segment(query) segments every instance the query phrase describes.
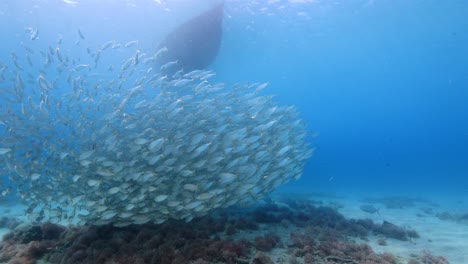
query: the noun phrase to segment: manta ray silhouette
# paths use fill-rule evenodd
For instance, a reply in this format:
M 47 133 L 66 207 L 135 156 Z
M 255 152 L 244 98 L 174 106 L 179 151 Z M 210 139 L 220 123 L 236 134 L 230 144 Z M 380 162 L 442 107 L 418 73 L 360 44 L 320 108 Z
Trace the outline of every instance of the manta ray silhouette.
M 222 34 L 223 3 L 220 3 L 209 10 L 184 23 L 168 34 L 164 40 L 159 45 L 159 49 L 166 47 L 167 51 L 162 54 L 160 60 L 161 65 L 173 61 L 177 61 L 177 64 L 173 66 L 178 69 L 182 69 L 186 72 L 199 69 L 203 69 L 210 65 L 217 56 L 220 46 Z

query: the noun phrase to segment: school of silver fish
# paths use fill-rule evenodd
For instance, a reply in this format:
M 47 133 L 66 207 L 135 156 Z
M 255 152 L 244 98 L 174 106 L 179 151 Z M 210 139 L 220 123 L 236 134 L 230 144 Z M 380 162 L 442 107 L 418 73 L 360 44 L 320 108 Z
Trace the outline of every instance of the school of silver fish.
M 78 224 L 90 223 L 98 225 L 112 223 L 117 226 L 148 223 L 162 223 L 171 218 L 189 221 L 214 209 L 255 201 L 291 179 L 299 179 L 305 163 L 314 151 L 308 142 L 308 131 L 294 106 L 278 106 L 271 95 L 262 95 L 267 84 L 238 84 L 231 87 L 210 81 L 215 72 L 204 70 L 197 70 L 187 73 L 180 70 L 169 77 L 164 70 L 177 66 L 177 60 L 156 68 L 158 56 L 168 49 L 163 49 L 149 55 L 136 49 L 138 41 L 123 43 L 109 41 L 96 48 L 80 48 L 78 41 L 73 52 L 63 48 L 61 38 L 55 45 L 41 50 L 39 45 L 32 48 L 23 43 L 21 54 L 12 53 L 10 63 L 0 63 L 0 159 L 1 173 L 15 183 L 18 195 L 26 203 L 26 213 L 38 221 L 74 221 Z M 123 50 L 132 54 L 118 66 L 101 59 L 103 54 L 109 58 Z M 37 38 L 37 29 L 29 32 L 31 41 Z M 82 32 L 78 31 L 80 41 L 85 39 Z

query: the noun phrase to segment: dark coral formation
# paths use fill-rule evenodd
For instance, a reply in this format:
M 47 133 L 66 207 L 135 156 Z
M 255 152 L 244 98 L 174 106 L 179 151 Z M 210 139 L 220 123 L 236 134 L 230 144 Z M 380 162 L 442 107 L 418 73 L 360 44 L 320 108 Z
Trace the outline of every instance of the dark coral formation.
M 345 240 L 341 240 L 334 236 L 328 236 L 324 234 L 321 239 L 313 239 L 311 235 L 306 233 L 291 233 L 291 239 L 292 243 L 291 248 L 294 248 L 293 253 L 296 257 L 300 257 L 304 259 L 304 263 L 320 263 L 321 259 L 327 263 L 355 263 L 394 264 L 398 263 L 396 257 L 388 253 L 380 254 L 376 254 L 368 244 L 360 244 Z
M 419 238 L 419 234 L 414 230 L 405 229 L 405 228 L 398 226 L 387 221 L 382 221 L 384 222 L 380 225 L 374 225 L 373 229 L 374 233 L 382 235 L 386 237 L 404 241 L 406 241 L 412 238 Z
M 212 256 L 214 260 L 225 261 L 227 264 L 233 258 L 242 254 L 242 244 L 240 243 L 218 239 L 210 239 L 209 234 L 214 230 L 208 225 L 199 225 L 204 229 L 192 229 L 189 225 L 181 223 L 171 223 L 158 226 L 154 225 L 134 226 L 119 228 L 108 226 L 96 227 L 92 226 L 80 231 L 79 237 L 67 248 L 62 252 L 54 252 L 48 257 L 51 262 L 59 259 L 63 259 L 68 263 L 104 263 L 111 260 L 115 263 L 187 263 L 189 259 L 196 259 L 200 256 L 206 256 L 210 261 Z
M 272 250 L 280 241 L 280 237 L 277 235 L 273 233 L 270 233 L 263 236 L 258 236 L 255 238 L 254 243 L 255 249 L 260 250 L 258 251 L 263 251 L 267 252 Z
M 468 224 L 468 212 L 457 213 L 453 213 L 445 211 L 438 213 L 435 216 L 441 220 L 449 221 L 453 221 L 458 223 L 467 224 Z
M 188 263 L 195 260 L 224 263 L 237 263 L 237 260 L 247 256 L 248 250 L 251 245 L 246 241 L 234 241 L 230 239 L 222 239 L 212 235 L 222 233 L 227 222 L 221 217 L 203 217 L 188 223 L 177 221 L 172 221 L 159 225 L 153 225 L 131 226 L 120 228 L 109 225 L 103 226 L 89 226 L 78 228 L 71 228 L 58 237 L 60 227 L 47 225 L 29 227 L 28 232 L 16 236 L 14 232 L 7 236 L 24 246 L 33 236 L 40 243 L 47 242 L 46 238 L 54 236 L 56 240 L 48 247 L 47 254 L 44 259 L 52 263 L 176 263 Z M 42 256 L 46 252 L 42 252 L 37 257 Z M 4 261 L 10 259 L 5 256 Z
M 39 258 L 52 263 L 123 263 L 143 264 L 148 263 L 176 264 L 190 263 L 200 264 L 219 263 L 251 263 L 262 264 L 277 263 L 270 253 L 277 249 L 288 253 L 289 263 L 359 263 L 388 264 L 397 263 L 396 257 L 388 253 L 376 254 L 369 245 L 353 242 L 358 239 L 366 239 L 370 233 L 378 233 L 381 237 L 394 238 L 405 240 L 414 235 L 410 231 L 387 222 L 376 224 L 369 220 L 348 220 L 333 208 L 318 206 L 309 201 L 290 200 L 280 206 L 274 203 L 269 203 L 249 209 L 232 209 L 216 212 L 208 216 L 197 218 L 188 223 L 181 221 L 171 220 L 160 225 L 148 224 L 136 226 L 116 227 L 111 225 L 74 227 L 67 228 L 49 223 L 20 227 L 6 235 L 0 247 L 0 261 L 7 261 L 11 263 L 35 263 Z M 416 260 L 425 263 L 432 255 L 425 254 Z M 443 257 L 431 257 L 439 262 Z M 281 234 L 272 231 L 283 230 Z
M 274 264 L 273 260 L 268 256 L 260 252 L 257 252 L 255 256 L 254 256 L 252 260 L 252 264 Z
M 413 258 L 408 261 L 408 264 L 449 264 L 449 262 L 445 257 L 439 256 L 434 256 L 430 251 L 424 250 L 423 250 L 420 255 Z
M 260 223 L 281 223 L 287 221 L 299 227 L 313 227 L 322 229 L 326 229 L 342 236 L 348 236 L 357 237 L 365 239 L 371 232 L 375 234 L 390 238 L 406 241 L 412 238 L 418 238 L 419 234 L 414 230 L 409 229 L 395 225 L 385 220 L 382 224 L 377 224 L 369 219 L 347 219 L 334 208 L 321 206 L 317 207 L 307 200 L 286 200 L 287 207 L 281 207 L 274 204 L 270 204 L 257 209 L 253 213 L 254 221 Z
M 0 262 L 7 261 L 11 264 L 26 264 L 33 263 L 60 243 L 59 241 L 62 234 L 66 229 L 65 227 L 47 222 L 40 225 L 27 225 L 25 224 L 19 225 L 11 232 L 5 235 L 2 242 L 0 244 Z

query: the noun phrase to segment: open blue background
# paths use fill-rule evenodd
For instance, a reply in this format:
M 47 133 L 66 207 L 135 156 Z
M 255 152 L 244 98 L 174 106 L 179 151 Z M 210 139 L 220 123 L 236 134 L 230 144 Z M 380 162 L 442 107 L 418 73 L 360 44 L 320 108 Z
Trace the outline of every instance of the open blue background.
M 405 0 L 345 1 L 235 1 L 226 1 L 223 42 L 218 58 L 212 67 L 217 73 L 216 81 L 229 83 L 242 82 L 271 82 L 266 92 L 277 94 L 277 100 L 283 104 L 294 104 L 299 108 L 311 131 L 319 135 L 311 139 L 317 148 L 314 156 L 307 165 L 302 180 L 287 185 L 284 189 L 317 192 L 327 191 L 348 192 L 408 192 L 413 194 L 442 193 L 461 195 L 468 195 L 468 36 L 468 1 Z M 56 42 L 58 35 L 76 42 L 78 28 L 85 33 L 88 45 L 96 47 L 112 39 L 122 42 L 138 39 L 141 50 L 152 50 L 160 39 L 177 24 L 202 10 L 213 1 L 115 1 L 81 1 L 77 4 L 67 4 L 61 1 L 9 1 L 0 2 L 0 18 L 2 35 L 1 60 L 8 64 L 11 51 L 21 51 L 17 43 L 29 39 L 23 28 L 31 26 L 39 29 L 39 39 L 30 45 L 49 45 Z

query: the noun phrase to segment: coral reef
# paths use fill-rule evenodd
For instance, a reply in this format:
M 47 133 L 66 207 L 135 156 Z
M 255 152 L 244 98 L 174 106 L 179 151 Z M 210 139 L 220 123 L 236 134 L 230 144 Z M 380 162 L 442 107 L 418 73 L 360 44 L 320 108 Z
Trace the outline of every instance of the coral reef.
M 424 250 L 423 250 L 421 254 L 421 263 L 424 264 L 448 264 L 449 262 L 445 257 L 439 256 L 434 256 L 430 251 Z
M 406 241 L 412 238 L 419 238 L 419 234 L 414 230 L 409 230 L 391 223 L 387 221 L 382 221 L 384 222 L 380 225 L 375 225 L 373 231 L 378 234 L 383 235 L 386 237 Z
M 220 210 L 208 215 L 194 219 L 190 222 L 171 220 L 158 225 L 154 224 L 134 225 L 119 227 L 109 225 L 97 226 L 65 227 L 49 223 L 30 225 L 21 225 L 6 236 L 0 246 L 0 262 L 33 264 L 40 259 L 50 263 L 107 263 L 118 264 L 131 263 L 142 264 L 146 263 L 177 264 L 191 263 L 200 264 L 223 263 L 252 263 L 259 264 L 282 263 L 313 263 L 340 264 L 344 263 L 375 264 L 397 264 L 397 257 L 389 253 L 377 254 L 369 245 L 356 241 L 366 239 L 369 234 L 378 232 L 381 239 L 390 238 L 407 239 L 412 236 L 408 230 L 389 223 L 377 224 L 367 219 L 356 220 L 347 219 L 333 208 L 318 206 L 309 201 L 293 200 L 277 204 L 272 202 L 251 208 Z M 415 263 L 449 263 L 442 257 L 434 257 L 428 252 L 422 252 L 419 257 L 411 260 Z
M 434 256 L 431 252 L 427 250 L 423 250 L 420 254 L 414 258 L 413 258 L 408 261 L 408 264 L 449 264 L 449 262 L 445 257 L 439 256 Z
M 120 228 L 109 225 L 83 227 L 76 230 L 74 238 L 70 241 L 61 241 L 61 244 L 71 243 L 63 250 L 51 252 L 45 259 L 53 263 L 60 260 L 67 263 L 182 263 L 198 260 L 200 264 L 201 261 L 227 263 L 237 263 L 237 259 L 248 258 L 248 248 L 252 247 L 249 242 L 241 240 L 237 241 L 228 238 L 223 239 L 216 235 L 222 233 L 227 223 L 223 218 L 203 217 L 188 223 L 181 221 L 170 221 L 161 225 L 148 224 L 139 226 L 134 225 Z
M 252 260 L 252 264 L 274 264 L 273 260 L 268 256 L 264 255 L 263 253 L 257 252 L 255 256 L 254 256 Z
M 468 214 L 467 212 L 459 213 L 452 213 L 445 211 L 438 213 L 435 216 L 441 220 L 450 221 L 456 222 L 464 224 L 468 224 Z
M 255 249 L 262 251 L 270 251 L 279 243 L 280 239 L 281 238 L 277 235 L 273 233 L 270 233 L 263 236 L 259 236 L 255 238 L 254 243 Z
M 22 264 L 36 263 L 37 258 L 38 259 L 55 247 L 59 242 L 60 235 L 67 229 L 65 227 L 47 222 L 40 225 L 36 225 L 20 224 L 11 232 L 5 235 L 2 242 L 0 244 L 0 262 L 7 261 L 11 264 L 15 263 Z

